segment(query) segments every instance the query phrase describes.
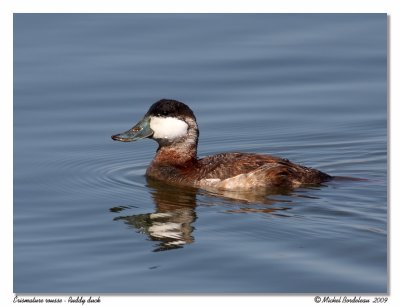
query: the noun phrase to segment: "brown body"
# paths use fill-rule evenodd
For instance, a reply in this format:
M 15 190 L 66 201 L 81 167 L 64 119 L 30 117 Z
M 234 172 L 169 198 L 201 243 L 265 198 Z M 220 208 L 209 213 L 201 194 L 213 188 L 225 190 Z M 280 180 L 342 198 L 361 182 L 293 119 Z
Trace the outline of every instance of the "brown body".
M 295 164 L 286 159 L 273 156 L 247 153 L 224 153 L 206 157 L 202 159 L 190 158 L 183 160 L 179 163 L 171 163 L 174 159 L 169 159 L 174 155 L 176 151 L 170 152 L 165 152 L 169 150 L 163 150 L 158 152 L 155 158 L 146 171 L 147 176 L 176 184 L 204 188 L 227 189 L 225 190 L 240 189 L 265 188 L 279 187 L 292 188 L 304 185 L 313 185 L 322 183 L 332 178 L 330 176 L 318 170 Z

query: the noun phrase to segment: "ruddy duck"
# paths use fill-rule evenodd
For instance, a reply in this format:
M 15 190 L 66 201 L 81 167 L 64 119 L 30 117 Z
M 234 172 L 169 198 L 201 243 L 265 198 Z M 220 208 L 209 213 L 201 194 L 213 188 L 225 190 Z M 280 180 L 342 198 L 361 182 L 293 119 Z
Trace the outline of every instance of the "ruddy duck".
M 197 187 L 206 189 L 243 190 L 258 188 L 292 188 L 307 185 L 319 184 L 333 178 L 331 176 L 318 170 L 296 164 L 282 158 L 269 155 L 246 153 L 224 153 L 197 159 L 197 149 L 199 132 L 195 116 L 190 108 L 184 103 L 174 100 L 163 99 L 153 104 L 140 122 L 126 132 L 112 136 L 113 140 L 128 142 L 144 138 L 154 139 L 159 145 L 155 156 L 145 174 L 149 177 L 174 184 Z

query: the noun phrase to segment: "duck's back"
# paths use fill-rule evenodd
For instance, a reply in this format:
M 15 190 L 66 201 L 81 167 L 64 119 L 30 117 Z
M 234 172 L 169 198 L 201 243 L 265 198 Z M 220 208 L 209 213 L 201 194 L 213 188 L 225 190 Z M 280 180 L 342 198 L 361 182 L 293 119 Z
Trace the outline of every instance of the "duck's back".
M 198 160 L 199 179 L 197 183 L 200 187 L 210 187 L 226 189 L 247 189 L 265 187 L 287 187 L 289 188 L 312 184 L 319 184 L 330 179 L 330 176 L 318 170 L 295 164 L 286 159 L 268 155 L 245 153 L 223 153 Z

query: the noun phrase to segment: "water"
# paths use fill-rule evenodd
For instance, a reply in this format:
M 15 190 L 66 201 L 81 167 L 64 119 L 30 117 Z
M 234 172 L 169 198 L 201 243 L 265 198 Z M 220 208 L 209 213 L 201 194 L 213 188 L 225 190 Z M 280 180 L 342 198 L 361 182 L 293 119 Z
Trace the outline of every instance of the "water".
M 318 15 L 290 14 L 221 15 L 99 14 L 15 14 L 14 19 L 14 291 L 50 293 L 304 293 L 337 292 L 383 293 L 388 291 L 387 270 L 387 16 L 383 14 L 340 14 Z M 281 194 L 245 193 L 213 193 L 202 190 L 172 187 L 145 179 L 144 172 L 158 146 L 149 140 L 126 144 L 112 141 L 110 135 L 126 130 L 139 120 L 151 104 L 162 98 L 178 99 L 189 104 L 196 114 L 200 130 L 199 156 L 228 151 L 239 151 L 274 154 L 337 176 L 348 176 L 367 179 L 363 181 L 336 180 L 317 187 L 299 189 Z

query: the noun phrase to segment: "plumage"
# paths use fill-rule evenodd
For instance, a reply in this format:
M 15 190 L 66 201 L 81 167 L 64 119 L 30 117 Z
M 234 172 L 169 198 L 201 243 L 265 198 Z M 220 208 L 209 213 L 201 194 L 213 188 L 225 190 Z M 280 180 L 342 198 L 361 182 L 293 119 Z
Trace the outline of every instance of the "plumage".
M 174 184 L 209 189 L 234 190 L 243 190 L 265 188 L 293 188 L 301 186 L 318 184 L 330 180 L 331 176 L 318 170 L 293 163 L 286 159 L 269 155 L 236 152 L 219 154 L 205 157 L 201 159 L 197 159 L 198 130 L 196 119 L 191 109 L 184 103 L 174 100 L 163 99 L 153 104 L 142 120 L 131 129 L 126 132 L 112 136 L 112 139 L 122 141 L 134 141 L 141 138 L 150 138 L 156 140 L 159 145 L 155 156 L 145 173 L 149 177 Z M 177 127 L 176 131 L 167 126 L 169 121 Z M 162 131 L 155 130 L 158 126 L 162 127 Z

